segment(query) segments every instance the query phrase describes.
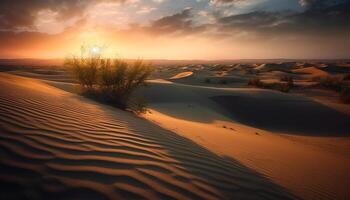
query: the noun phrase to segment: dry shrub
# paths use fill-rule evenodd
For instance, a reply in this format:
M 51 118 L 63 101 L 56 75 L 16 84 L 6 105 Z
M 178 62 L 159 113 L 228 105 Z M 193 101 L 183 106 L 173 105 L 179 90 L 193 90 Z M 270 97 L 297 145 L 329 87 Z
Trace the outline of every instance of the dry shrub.
M 346 74 L 345 76 L 344 74 L 343 80 L 346 81 L 350 81 L 350 74 Z
M 92 58 L 85 58 L 71 57 L 73 58 L 66 59 L 65 62 L 65 66 L 68 66 L 72 73 L 74 77 L 78 82 L 80 84 L 84 87 L 91 89 L 97 82 L 98 72 L 99 63 L 99 59 L 91 57 Z
M 326 77 L 321 77 L 318 82 L 321 86 L 332 89 L 339 92 L 342 90 L 343 84 L 342 78 L 338 76 L 324 76 Z
M 128 106 L 129 99 L 133 91 L 145 83 L 145 81 L 152 71 L 150 66 L 144 64 L 142 60 L 138 60 L 133 64 L 129 64 L 123 60 L 102 58 L 99 56 L 91 56 L 87 58 L 77 58 L 75 57 L 66 59 L 65 66 L 69 67 L 74 76 L 83 89 L 85 95 L 92 97 L 105 102 L 110 103 L 125 110 Z
M 137 113 L 146 113 L 147 109 L 146 110 L 147 103 L 146 99 L 143 97 L 135 97 L 129 100 L 131 101 L 128 102 L 128 106 L 129 108 Z
M 253 78 L 248 81 L 248 85 L 250 86 L 254 86 L 257 87 L 262 88 L 264 87 L 264 83 L 262 82 L 260 78 L 256 77 L 254 78 Z
M 224 85 L 228 84 L 228 81 L 225 79 L 223 79 L 219 81 L 220 84 L 224 84 Z
M 204 82 L 208 84 L 212 83 L 211 82 L 211 79 L 210 78 L 206 78 Z
M 327 76 L 325 77 L 321 77 L 316 81 L 318 81 L 320 86 L 333 90 L 340 93 L 340 100 L 345 103 L 350 103 L 350 92 L 349 85 L 347 82 L 347 77 L 335 76 Z
M 341 101 L 348 104 L 350 103 L 350 88 L 348 87 L 344 87 L 341 92 L 340 97 Z
M 291 87 L 290 83 L 284 84 L 286 83 L 281 83 L 279 84 L 278 85 L 278 90 L 282 92 L 287 93 L 289 92 L 292 86 Z
M 280 81 L 287 82 L 287 83 L 289 87 L 293 87 L 294 85 L 294 80 L 293 76 L 287 75 L 283 75 L 280 79 Z
M 257 76 L 256 78 L 250 79 L 248 83 L 248 85 L 260 88 L 262 88 L 276 90 L 283 92 L 288 93 L 292 87 L 292 85 L 288 83 L 265 83 L 261 81 Z

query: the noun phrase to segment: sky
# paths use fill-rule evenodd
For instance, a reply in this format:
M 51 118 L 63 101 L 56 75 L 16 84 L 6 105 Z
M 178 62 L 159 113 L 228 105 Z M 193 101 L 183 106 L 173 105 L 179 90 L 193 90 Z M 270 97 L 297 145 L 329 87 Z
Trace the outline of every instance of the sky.
M 178 60 L 191 59 L 217 60 L 222 59 L 275 59 L 279 58 L 302 59 L 327 59 L 350 58 L 350 0 L 0 0 L 0 58 L 61 58 L 79 54 L 82 45 L 88 48 L 99 47 L 105 56 L 112 57 L 154 59 L 173 59 Z

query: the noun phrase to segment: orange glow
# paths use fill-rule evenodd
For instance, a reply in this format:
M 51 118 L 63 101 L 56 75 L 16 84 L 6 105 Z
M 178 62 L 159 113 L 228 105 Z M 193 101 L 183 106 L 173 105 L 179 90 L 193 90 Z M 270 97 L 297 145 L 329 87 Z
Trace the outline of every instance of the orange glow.
M 87 28 L 85 27 L 66 31 L 60 34 L 52 35 L 43 34 L 41 35 L 18 36 L 12 40 L 4 41 L 3 45 L 8 48 L 0 48 L 0 57 L 5 58 L 63 58 L 72 54 L 79 55 L 81 45 L 98 46 L 103 46 L 103 55 L 109 57 L 135 58 L 152 59 L 205 59 L 203 60 L 219 59 L 284 58 L 306 58 L 311 57 L 316 50 L 320 56 L 328 55 L 332 48 L 321 48 L 309 45 L 307 40 L 304 41 L 305 46 L 303 52 L 299 51 L 301 45 L 292 41 L 268 41 L 260 40 L 246 41 L 238 39 L 220 39 L 198 34 L 184 36 L 172 35 L 158 35 L 141 30 L 132 32 L 124 31 L 111 31 L 101 28 Z M 336 43 L 328 43 L 324 41 L 318 46 L 340 46 Z M 342 46 L 339 49 L 340 52 Z
M 77 4 L 80 10 L 73 7 L 67 14 L 64 3 L 61 10 L 52 8 L 43 8 L 38 10 L 29 6 L 28 13 L 34 12 L 30 23 L 22 26 L 15 23 L 13 28 L 0 27 L 1 46 L 0 51 L 0 58 L 63 58 L 72 54 L 79 54 L 81 45 L 91 45 L 103 46 L 103 52 L 105 56 L 110 57 L 157 59 L 197 59 L 206 60 L 229 59 L 297 58 L 348 58 L 349 38 L 347 32 L 342 30 L 342 23 L 334 30 L 322 29 L 302 32 L 304 24 L 299 24 L 300 27 L 292 27 L 293 23 L 289 23 L 287 16 L 285 20 L 274 21 L 269 24 L 263 24 L 269 21 L 269 15 L 259 16 L 259 12 L 242 15 L 235 11 L 240 9 L 245 12 L 250 12 L 243 8 L 256 5 L 255 1 L 248 3 L 238 2 L 231 12 L 225 12 L 229 7 L 215 6 L 204 1 L 196 1 L 190 6 L 186 6 L 190 1 L 185 2 L 183 8 L 177 8 L 173 1 L 147 1 L 131 0 L 126 3 L 122 1 L 94 1 L 89 4 Z M 215 15 L 215 9 L 220 9 L 227 15 L 219 16 Z M 296 1 L 294 6 L 303 7 L 296 14 L 305 11 L 304 4 L 300 5 Z M 251 22 L 262 17 L 266 17 L 268 19 L 255 22 Z M 277 13 L 271 12 L 278 20 L 281 16 Z M 249 19 L 249 15 L 258 14 L 255 18 Z M 255 23 L 262 23 L 261 26 L 250 26 Z M 9 15 L 7 21 L 11 19 L 11 13 L 6 13 Z M 231 17 L 234 21 L 226 23 Z M 224 18 L 230 13 L 230 18 Z M 288 30 L 285 26 L 291 26 Z M 318 16 L 314 16 L 316 21 Z M 202 7 L 194 8 L 201 5 Z

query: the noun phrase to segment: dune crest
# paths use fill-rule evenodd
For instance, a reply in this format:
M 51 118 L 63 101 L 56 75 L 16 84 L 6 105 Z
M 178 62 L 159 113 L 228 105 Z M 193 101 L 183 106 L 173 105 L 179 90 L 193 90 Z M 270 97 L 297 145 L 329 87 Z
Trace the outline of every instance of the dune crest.
M 170 80 L 182 79 L 183 78 L 189 77 L 193 75 L 193 72 L 189 72 L 191 71 L 187 72 L 183 72 L 176 75 L 170 78 Z

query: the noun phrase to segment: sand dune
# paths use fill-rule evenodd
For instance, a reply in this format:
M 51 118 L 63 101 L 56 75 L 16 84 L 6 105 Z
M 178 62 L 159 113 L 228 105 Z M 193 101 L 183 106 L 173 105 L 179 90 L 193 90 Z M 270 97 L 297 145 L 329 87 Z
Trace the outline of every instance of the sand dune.
M 201 122 L 212 122 L 216 120 L 224 120 L 231 119 L 238 122 L 258 128 L 273 131 L 303 135 L 311 135 L 316 136 L 320 135 L 337 136 L 345 136 L 350 134 L 350 124 L 347 123 L 350 119 L 349 115 L 339 112 L 331 108 L 307 98 L 283 93 L 275 91 L 249 88 L 222 88 L 198 86 L 188 85 L 176 83 L 157 81 L 151 81 L 151 87 L 144 88 L 141 92 L 149 101 L 152 108 L 177 118 Z M 202 115 L 203 110 L 211 115 Z M 184 111 L 184 107 L 191 108 Z
M 1 182 L 0 195 L 1 199 L 132 199 L 283 199 L 296 198 L 284 189 L 233 159 L 223 158 L 202 147 L 188 139 L 166 130 L 126 112 L 96 103 L 47 85 L 42 82 L 0 73 L 0 123 L 1 127 L 0 142 L 0 178 Z
M 315 67 L 307 67 L 305 68 L 298 69 L 292 70 L 295 74 L 296 73 L 310 75 L 312 77 L 320 77 L 327 76 L 330 74 L 322 70 Z
M 297 67 L 295 64 L 296 63 L 268 63 L 264 64 L 259 65 L 261 66 L 255 67 L 255 70 L 258 70 L 262 72 L 265 71 L 277 71 L 275 70 L 280 71 L 278 70 L 284 71 L 293 69 Z
M 232 114 L 232 118 L 236 119 L 238 122 L 259 128 L 272 131 L 277 131 L 294 134 L 307 135 L 312 135 L 316 136 L 320 135 L 337 136 L 350 136 L 350 116 L 327 107 L 321 104 L 308 100 L 276 100 L 265 98 L 258 99 L 254 97 L 230 96 L 216 96 L 211 98 Z
M 31 72 L 25 71 L 21 71 L 17 70 L 19 71 L 17 71 L 8 72 L 15 75 L 23 76 L 31 78 L 39 79 L 43 80 L 47 80 L 59 82 L 64 82 L 69 83 L 76 82 L 70 75 L 65 72 L 57 73 L 53 73 L 56 71 L 52 70 L 52 74 L 47 73 L 45 74 L 38 72 L 38 70 L 36 71 Z
M 330 64 L 322 68 L 323 70 L 328 72 L 331 73 L 350 73 L 350 65 L 348 64 Z
M 348 173 L 350 169 L 349 148 L 350 141 L 348 137 L 350 128 L 348 122 L 350 117 L 346 114 L 307 98 L 274 91 L 249 88 L 223 88 L 189 85 L 156 80 L 158 81 L 150 81 L 150 86 L 138 91 L 147 97 L 151 111 L 144 116 L 151 121 L 188 138 L 220 155 L 238 160 L 253 169 L 263 174 L 303 199 L 348 199 L 350 195 L 346 186 L 350 184 Z
M 193 72 L 189 72 L 191 71 L 187 72 L 183 72 L 176 75 L 170 78 L 172 80 L 180 79 L 188 77 L 193 75 Z

